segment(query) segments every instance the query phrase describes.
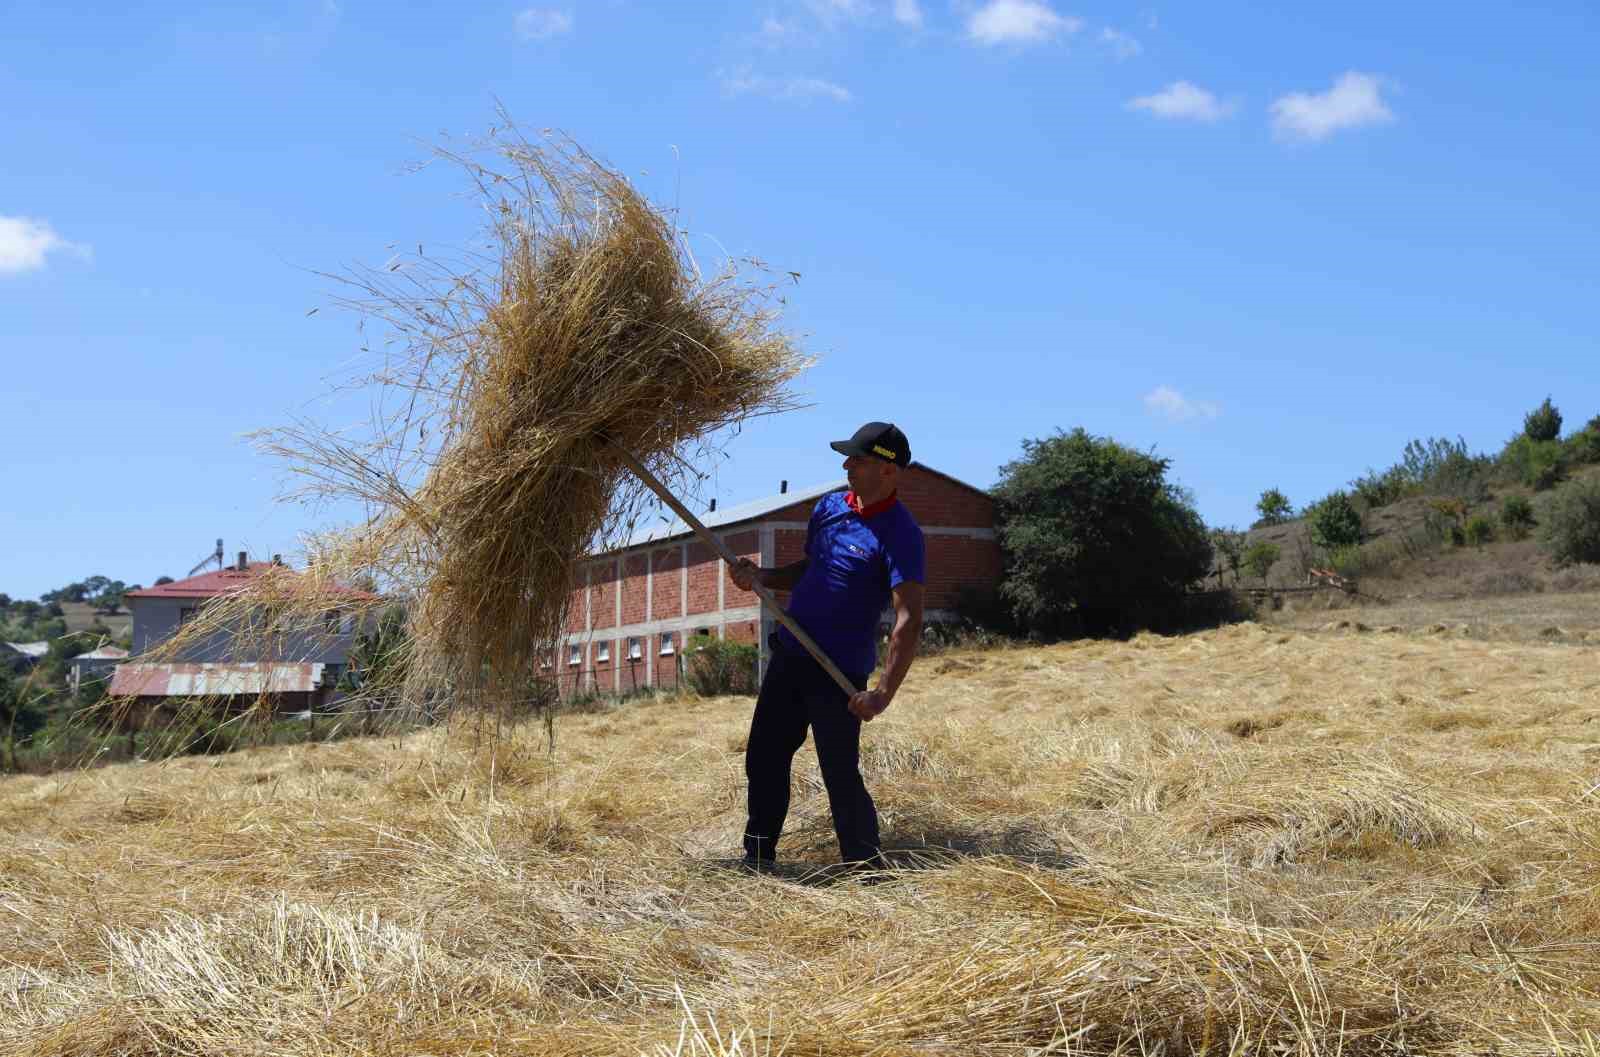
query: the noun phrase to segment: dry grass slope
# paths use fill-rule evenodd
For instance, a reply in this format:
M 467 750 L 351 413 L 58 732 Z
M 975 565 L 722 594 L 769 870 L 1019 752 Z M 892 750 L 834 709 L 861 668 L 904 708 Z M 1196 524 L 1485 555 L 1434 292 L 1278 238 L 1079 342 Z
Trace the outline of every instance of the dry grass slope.
M 797 772 L 791 875 L 751 878 L 717 864 L 738 842 L 747 700 L 665 701 L 560 721 L 553 753 L 535 728 L 490 747 L 468 729 L 0 781 L 0 1051 L 19 1054 L 445 1054 L 1600 1053 L 1600 676 L 1592 649 L 1399 633 L 1309 633 L 1248 625 L 1189 637 L 928 658 L 893 711 L 869 729 L 866 759 L 896 863 L 875 885 L 827 876 L 832 838 L 815 763 Z

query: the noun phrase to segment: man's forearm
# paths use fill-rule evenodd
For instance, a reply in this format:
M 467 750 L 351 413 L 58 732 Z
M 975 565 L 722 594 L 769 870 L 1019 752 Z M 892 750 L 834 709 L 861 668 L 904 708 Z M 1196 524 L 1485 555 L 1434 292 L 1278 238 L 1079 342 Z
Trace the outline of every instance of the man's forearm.
M 759 570 L 760 583 L 771 590 L 778 591 L 791 591 L 799 581 L 808 565 L 808 559 L 803 559 L 787 566 Z
M 896 623 L 890 635 L 889 646 L 883 674 L 875 689 L 892 699 L 898 690 L 916 655 L 920 641 L 922 621 L 920 617 L 909 612 L 897 613 Z

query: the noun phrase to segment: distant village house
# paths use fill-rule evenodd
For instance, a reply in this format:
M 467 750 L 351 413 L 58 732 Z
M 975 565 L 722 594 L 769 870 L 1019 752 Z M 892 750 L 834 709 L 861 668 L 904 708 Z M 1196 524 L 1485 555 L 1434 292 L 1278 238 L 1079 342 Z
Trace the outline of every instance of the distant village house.
M 267 696 L 278 711 L 320 710 L 332 703 L 358 633 L 357 619 L 338 603 L 371 598 L 365 592 L 338 588 L 330 599 L 326 626 L 316 632 L 291 636 L 276 657 L 248 655 L 259 646 L 224 629 L 186 647 L 170 659 L 117 663 L 109 690 L 111 696 L 152 704 L 186 698 L 257 700 Z M 278 556 L 269 562 L 252 562 L 240 551 L 235 565 L 172 582 L 126 593 L 125 600 L 131 614 L 133 655 L 143 658 L 169 640 L 211 601 L 237 592 L 265 573 L 283 567 Z

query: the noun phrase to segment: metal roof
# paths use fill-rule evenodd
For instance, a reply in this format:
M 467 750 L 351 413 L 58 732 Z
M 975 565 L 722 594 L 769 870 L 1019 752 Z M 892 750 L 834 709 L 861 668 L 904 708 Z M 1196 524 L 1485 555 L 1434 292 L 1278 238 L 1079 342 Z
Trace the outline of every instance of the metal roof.
M 321 663 L 172 663 L 162 664 L 134 663 L 117 665 L 108 694 L 119 697 L 158 696 L 225 696 L 312 692 L 321 687 L 325 665 Z
M 45 641 L 24 643 L 14 642 L 3 643 L 21 655 L 37 659 L 45 657 L 48 653 L 49 643 Z
M 126 592 L 124 598 L 161 598 L 206 599 L 230 594 L 247 586 L 251 580 L 271 570 L 285 568 L 270 562 L 249 562 L 244 570 L 230 567 L 139 590 Z M 375 597 L 366 592 L 330 584 L 326 589 L 328 594 L 341 597 L 369 599 Z
M 773 495 L 704 514 L 700 519 L 709 529 L 715 529 L 758 518 L 797 503 L 814 500 L 828 493 L 841 490 L 848 486 L 845 478 L 812 487 Z M 662 542 L 691 534 L 691 530 L 684 522 L 674 517 L 669 520 L 663 515 L 656 525 L 638 529 L 614 550 L 628 549 L 648 543 Z

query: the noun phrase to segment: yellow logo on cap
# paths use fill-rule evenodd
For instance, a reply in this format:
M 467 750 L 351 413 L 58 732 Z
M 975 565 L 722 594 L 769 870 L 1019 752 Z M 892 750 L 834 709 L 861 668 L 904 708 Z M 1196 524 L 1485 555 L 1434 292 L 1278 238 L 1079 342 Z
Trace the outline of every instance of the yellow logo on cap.
M 893 460 L 897 458 L 896 453 L 880 445 L 874 444 L 871 450 L 875 453 L 887 459 Z

